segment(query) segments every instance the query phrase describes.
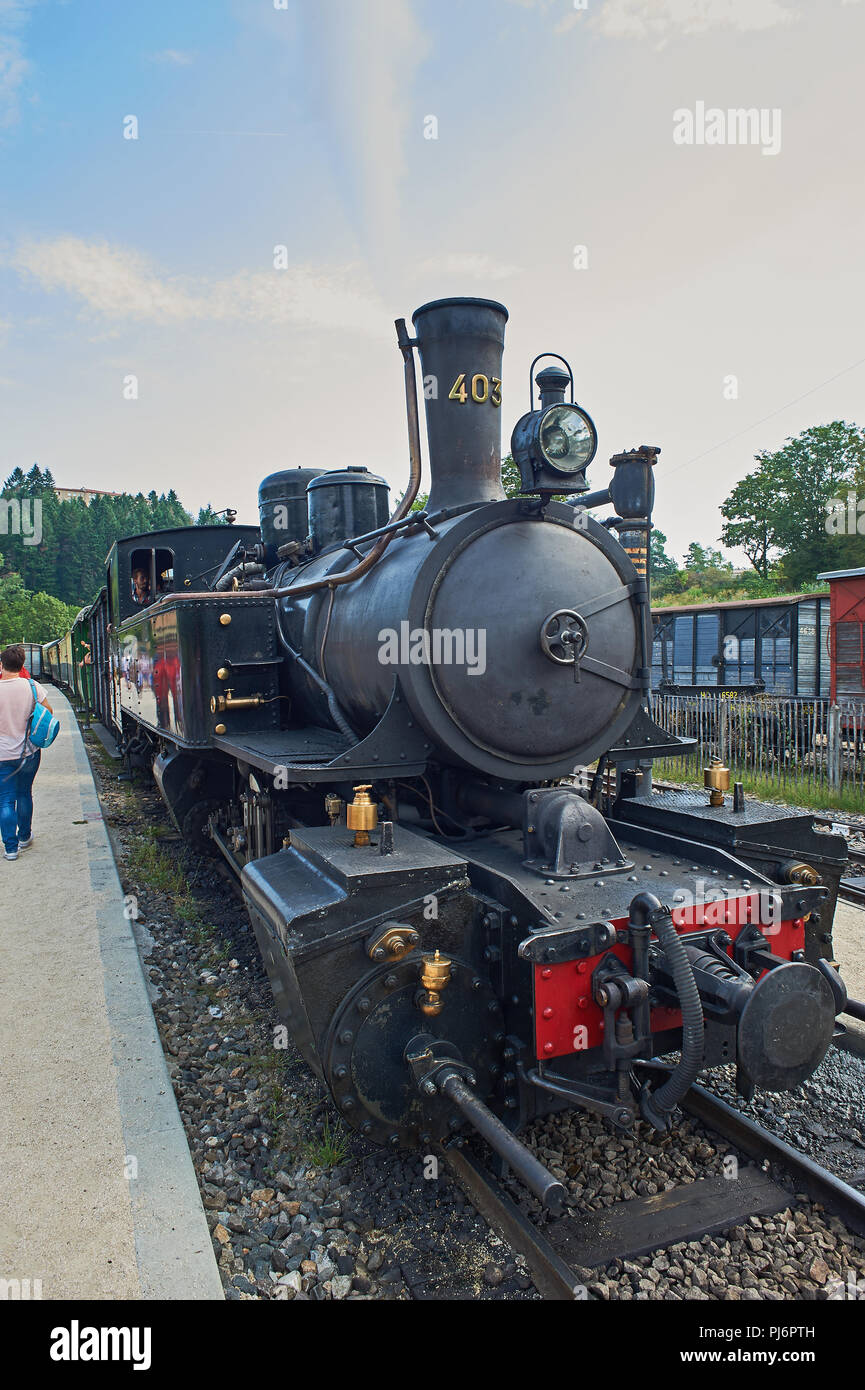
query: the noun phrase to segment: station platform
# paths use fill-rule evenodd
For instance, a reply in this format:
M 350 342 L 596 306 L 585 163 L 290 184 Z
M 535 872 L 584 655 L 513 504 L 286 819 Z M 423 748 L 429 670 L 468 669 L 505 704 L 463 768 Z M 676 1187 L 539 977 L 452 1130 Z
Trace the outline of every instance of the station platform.
M 0 1279 L 6 1297 L 17 1297 L 19 1287 L 45 1299 L 222 1299 L 223 1292 L 189 1151 L 161 1047 L 131 921 L 124 914 L 124 898 L 80 733 L 69 703 L 57 688 L 48 697 L 61 721 L 61 733 L 44 755 L 34 786 L 34 844 L 14 861 L 0 861 Z
M 840 967 L 840 972 L 851 998 L 865 1001 L 865 908 L 848 902 L 838 901 L 833 926 L 833 944 L 834 956 Z M 849 1032 L 857 1035 L 865 1047 L 865 1023 L 844 1016 L 843 1021 Z

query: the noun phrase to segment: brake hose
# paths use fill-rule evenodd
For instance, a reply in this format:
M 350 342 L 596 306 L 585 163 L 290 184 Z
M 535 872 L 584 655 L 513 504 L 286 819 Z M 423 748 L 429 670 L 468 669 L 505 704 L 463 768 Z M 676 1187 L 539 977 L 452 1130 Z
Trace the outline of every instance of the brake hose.
M 704 1047 L 704 1021 L 701 999 L 684 946 L 676 930 L 669 907 L 660 905 L 649 913 L 649 921 L 666 956 L 674 981 L 682 1012 L 682 1040 L 681 1059 L 667 1080 L 655 1091 L 647 1081 L 640 1090 L 640 1113 L 656 1130 L 664 1131 L 670 1128 L 670 1115 L 694 1082 L 703 1065 Z

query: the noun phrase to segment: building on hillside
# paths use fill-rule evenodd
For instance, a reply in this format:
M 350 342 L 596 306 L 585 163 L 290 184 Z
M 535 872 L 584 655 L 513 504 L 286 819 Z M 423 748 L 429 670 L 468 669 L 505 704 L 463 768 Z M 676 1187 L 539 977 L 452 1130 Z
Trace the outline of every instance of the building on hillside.
M 84 501 L 85 505 L 89 505 L 97 497 L 118 497 L 125 494 L 119 492 L 82 487 L 78 488 L 67 488 L 55 486 L 55 491 L 59 501 L 63 502 L 78 498 Z

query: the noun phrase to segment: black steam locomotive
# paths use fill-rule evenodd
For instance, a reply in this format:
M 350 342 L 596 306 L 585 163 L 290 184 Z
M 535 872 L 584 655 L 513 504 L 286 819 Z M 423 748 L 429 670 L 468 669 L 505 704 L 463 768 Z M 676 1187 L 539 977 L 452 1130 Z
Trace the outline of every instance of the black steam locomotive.
M 385 482 L 362 468 L 278 471 L 261 484 L 259 528 L 198 528 L 119 540 L 109 556 L 107 589 L 90 620 L 103 716 L 117 728 L 125 756 L 150 761 L 170 814 L 185 836 L 221 852 L 238 877 L 282 1018 L 349 1124 L 384 1146 L 427 1146 L 474 1126 L 551 1208 L 563 1192 L 515 1136 L 534 1117 L 571 1106 L 590 1110 L 627 1129 L 640 1117 L 662 1130 L 700 1069 L 735 1061 L 740 1090 L 795 1088 L 824 1057 L 846 997 L 831 960 L 831 922 L 846 851 L 841 838 L 816 832 L 811 816 L 728 797 L 729 775 L 721 766 L 706 770 L 708 794 L 652 795 L 651 759 L 682 749 L 649 715 L 650 613 L 646 566 L 657 450 L 646 446 L 612 457 L 608 485 L 591 492 L 585 475 L 598 441 L 564 358 L 529 377 L 530 407 L 512 433 L 522 495 L 507 500 L 500 477 L 501 366 L 507 310 L 488 300 L 452 299 L 427 304 L 396 327 L 406 375 L 410 485 L 390 516 Z M 427 505 L 412 511 L 422 477 L 414 349 L 422 366 L 430 474 Z M 681 1057 L 660 1085 L 639 1063 L 676 1050 Z M 602 524 L 589 509 L 612 508 Z

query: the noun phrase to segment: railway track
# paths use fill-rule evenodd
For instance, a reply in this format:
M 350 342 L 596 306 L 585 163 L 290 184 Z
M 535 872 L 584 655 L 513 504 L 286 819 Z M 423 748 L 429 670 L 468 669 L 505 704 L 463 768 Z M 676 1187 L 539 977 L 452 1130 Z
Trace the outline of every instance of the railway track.
M 839 888 L 839 895 L 843 900 L 865 908 L 865 876 L 859 876 L 855 879 L 842 879 Z
M 855 849 L 851 849 L 849 857 L 849 870 L 841 880 L 839 886 L 839 895 L 845 900 L 860 906 L 865 906 L 865 855 Z
M 795 1193 L 803 1193 L 840 1219 L 851 1233 L 865 1237 L 865 1195 L 699 1085 L 694 1085 L 682 1101 L 683 1111 L 754 1162 L 738 1166 L 735 1180 L 716 1175 L 681 1184 L 657 1195 L 621 1201 L 601 1210 L 546 1219 L 542 1228 L 513 1198 L 502 1183 L 471 1151 L 454 1147 L 444 1152 L 449 1166 L 479 1212 L 509 1245 L 525 1258 L 538 1291 L 548 1300 L 586 1300 L 585 1269 L 601 1269 L 613 1260 L 629 1260 L 743 1224 L 750 1216 L 770 1216 L 796 1204 L 789 1190 L 770 1177 L 766 1164 L 793 1179 Z M 640 1064 L 645 1076 L 665 1076 L 670 1068 L 656 1062 Z

